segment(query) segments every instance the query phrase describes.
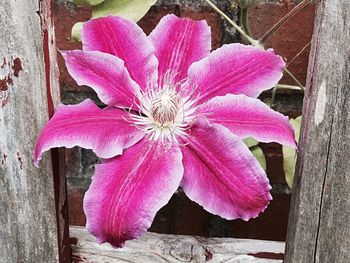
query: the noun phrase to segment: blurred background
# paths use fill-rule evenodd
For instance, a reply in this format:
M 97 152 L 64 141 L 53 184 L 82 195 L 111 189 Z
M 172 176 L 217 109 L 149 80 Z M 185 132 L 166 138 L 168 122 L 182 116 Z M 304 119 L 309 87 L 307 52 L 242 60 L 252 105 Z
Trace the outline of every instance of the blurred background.
M 285 240 L 291 194 L 291 190 L 286 183 L 283 167 L 282 147 L 278 144 L 272 143 L 267 144 L 261 143 L 259 145 L 263 151 L 266 159 L 267 173 L 271 183 L 273 199 L 266 211 L 257 218 L 246 222 L 239 220 L 228 221 L 208 213 L 195 203 L 189 200 L 180 189 L 172 198 L 168 204 L 159 211 L 150 230 L 155 232 L 173 234 L 184 234 L 217 237 L 232 237 L 274 240 Z M 244 42 L 236 31 L 211 8 L 202 0 L 159 0 L 138 23 L 148 35 L 163 16 L 170 13 L 194 19 L 205 19 L 211 27 L 212 33 L 212 46 L 214 50 L 225 43 Z M 65 149 L 66 161 L 66 170 L 68 189 L 69 211 L 70 225 L 85 225 L 85 218 L 82 207 L 83 197 L 90 184 L 97 158 L 91 151 L 79 148 Z M 266 47 L 271 47 L 288 62 L 310 42 L 313 29 L 315 5 L 311 3 L 296 15 L 291 18 L 267 43 Z M 91 8 L 87 6 L 78 6 L 73 1 L 61 0 L 55 0 L 54 5 L 57 46 L 59 50 L 81 49 L 81 43 L 71 41 L 71 28 L 77 22 L 85 21 L 91 19 Z M 252 33 L 255 38 L 259 38 L 273 25 L 299 2 L 295 0 L 270 0 L 261 2 L 255 7 L 249 9 L 249 21 Z M 76 104 L 88 97 L 93 99 L 96 103 L 102 105 L 93 90 L 87 87 L 77 85 L 67 72 L 62 57 L 58 54 L 60 73 L 61 98 L 63 104 Z M 293 118 L 301 115 L 303 92 L 296 90 L 283 90 L 277 90 L 274 109 Z M 301 83 L 305 85 L 309 48 L 307 48 L 287 67 Z M 239 7 L 233 4 L 233 0 L 218 0 L 213 2 L 231 18 L 238 23 L 240 18 Z M 271 99 L 271 91 L 261 94 L 260 99 L 268 104 Z M 291 78 L 285 76 L 280 83 L 296 85 Z

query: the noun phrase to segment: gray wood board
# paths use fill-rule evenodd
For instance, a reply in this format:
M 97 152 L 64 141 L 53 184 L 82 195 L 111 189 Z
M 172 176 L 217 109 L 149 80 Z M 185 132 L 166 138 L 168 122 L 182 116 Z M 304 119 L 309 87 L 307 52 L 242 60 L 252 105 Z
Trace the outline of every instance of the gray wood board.
M 158 263 L 170 262 L 174 263 L 179 262 L 189 262 L 198 263 L 207 262 L 218 263 L 216 262 L 243 263 L 275 263 L 282 262 L 285 244 L 283 242 L 244 239 L 222 238 L 208 238 L 180 235 L 174 235 L 160 234 L 147 232 L 140 238 L 135 240 L 127 241 L 125 247 L 118 249 L 113 248 L 108 244 L 99 245 L 94 237 L 88 233 L 84 227 L 74 226 L 70 226 L 70 234 L 72 242 L 72 258 L 73 262 L 92 262 L 96 263 L 101 262 L 127 262 Z
M 350 14 L 350 0 L 322 0 L 318 2 L 314 33 L 309 63 L 307 85 L 303 108 L 303 119 L 296 173 L 293 189 L 291 211 L 289 221 L 286 254 L 286 262 L 326 262 L 350 262 L 350 138 Z
M 51 0 L 12 0 L 8 1 L 1 1 L 0 6 L 0 150 L 0 262 L 8 263 L 15 262 L 58 262 L 58 239 L 52 167 L 50 155 L 46 154 L 38 169 L 33 166 L 33 151 L 35 141 L 41 129 L 48 120 L 49 108 L 56 104 L 58 99 L 58 87 L 51 75 L 57 73 L 57 68 L 51 66 L 51 62 L 55 62 L 55 56 L 51 48 L 53 37 L 52 27 L 49 23 Z

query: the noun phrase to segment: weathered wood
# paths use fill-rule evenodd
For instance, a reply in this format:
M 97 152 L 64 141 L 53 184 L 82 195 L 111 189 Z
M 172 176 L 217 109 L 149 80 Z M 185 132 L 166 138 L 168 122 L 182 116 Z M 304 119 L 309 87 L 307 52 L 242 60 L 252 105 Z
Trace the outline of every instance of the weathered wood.
M 350 15 L 350 0 L 323 0 L 318 2 L 317 13 L 312 46 L 309 63 L 307 87 L 305 95 L 303 110 L 303 119 L 296 175 L 294 185 L 288 232 L 286 252 L 286 262 L 350 262 L 350 138 Z
M 67 236 L 67 220 L 62 219 L 66 210 L 64 206 L 65 201 L 64 184 L 58 170 L 53 165 L 50 158 L 44 158 L 39 169 L 35 168 L 32 163 L 32 155 L 36 138 L 40 130 L 47 121 L 59 99 L 59 91 L 57 78 L 56 53 L 51 13 L 51 0 L 12 0 L 0 2 L 0 8 L 0 119 L 0 262 L 55 262 L 66 259 L 70 251 L 63 241 Z M 59 194 L 55 201 L 54 190 L 54 181 Z M 60 223 L 57 227 L 57 219 Z
M 44 56 L 47 98 L 49 118 L 54 114 L 54 106 L 60 102 L 59 71 L 57 60 L 57 49 L 54 29 L 53 6 L 53 0 L 39 0 L 39 14 L 41 22 L 41 27 L 43 38 L 43 52 Z M 52 169 L 54 180 L 54 191 L 58 237 L 59 255 L 59 260 L 61 263 L 70 261 L 69 230 L 68 209 L 67 192 L 64 157 L 64 149 L 51 149 Z
M 108 244 L 98 245 L 94 237 L 89 234 L 85 228 L 76 226 L 70 226 L 70 232 L 72 243 L 72 258 L 73 262 L 139 262 L 146 263 L 169 262 L 187 262 L 200 263 L 209 261 L 214 263 L 217 262 L 246 263 L 250 262 L 269 263 L 277 263 L 283 261 L 284 242 L 254 240 L 244 239 L 222 238 L 208 238 L 178 235 L 168 235 L 146 232 L 141 238 L 131 241 L 127 241 L 125 247 L 121 249 L 114 249 Z

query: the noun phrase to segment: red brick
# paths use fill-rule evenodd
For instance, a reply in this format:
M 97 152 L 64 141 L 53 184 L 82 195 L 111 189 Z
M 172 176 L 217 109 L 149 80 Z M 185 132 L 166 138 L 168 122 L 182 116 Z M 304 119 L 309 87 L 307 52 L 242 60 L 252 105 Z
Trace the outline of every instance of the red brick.
M 86 219 L 83 210 L 83 203 L 84 191 L 81 189 L 77 188 L 75 189 L 74 189 L 68 193 L 68 203 L 69 219 L 69 223 L 72 225 L 78 225 L 85 226 L 86 222 Z
M 179 9 L 176 7 L 163 7 L 153 6 L 149 11 L 138 23 L 139 26 L 143 29 L 147 36 L 154 29 L 159 22 L 162 17 L 168 14 L 172 14 L 179 15 Z
M 282 147 L 280 144 L 274 143 L 261 143 L 260 146 L 265 154 L 267 169 L 266 173 L 267 173 L 269 179 L 271 184 L 281 184 L 286 183 L 285 178 L 283 167 L 283 160 Z
M 208 236 L 216 236 L 221 235 L 223 231 L 225 236 L 230 237 L 275 240 L 285 240 L 290 204 L 290 195 L 286 194 L 277 194 L 273 196 L 273 199 L 264 213 L 260 214 L 258 218 L 250 220 L 246 222 L 241 220 L 229 220 L 220 219 L 206 211 L 200 206 L 186 197 L 183 192 L 174 195 L 169 203 L 159 211 L 152 225 L 150 231 L 162 233 Z M 215 231 L 211 228 L 217 228 Z
M 144 31 L 147 35 L 155 28 L 159 21 L 162 17 L 168 14 L 174 14 L 181 17 L 186 17 L 197 20 L 206 20 L 208 24 L 211 28 L 212 34 L 212 44 L 213 48 L 217 48 L 221 43 L 221 25 L 220 18 L 217 13 L 211 10 L 204 9 L 200 12 L 195 12 L 191 10 L 185 9 L 180 10 L 177 6 L 169 7 L 163 7 L 153 6 L 150 10 L 139 22 L 138 24 L 142 27 Z
M 309 5 L 283 25 L 271 38 L 267 43 L 266 47 L 273 47 L 277 54 L 278 54 L 285 58 L 287 62 L 293 58 L 311 39 L 313 28 L 315 12 L 315 4 L 309 4 Z M 296 5 L 293 2 L 288 9 L 284 3 L 267 2 L 269 3 L 263 3 L 254 8 L 251 9 L 249 13 L 249 20 L 252 33 L 256 38 L 260 37 L 291 9 Z M 289 66 L 289 69 L 304 85 L 306 77 L 309 49 L 308 49 Z M 281 83 L 290 84 L 296 84 L 288 77 L 284 77 Z
M 204 235 L 206 228 L 207 222 L 211 215 L 207 212 L 201 207 L 197 204 L 186 197 L 184 193 L 180 191 L 180 192 L 174 194 L 169 203 L 160 210 L 157 214 L 150 229 L 150 231 L 161 233 L 180 234 L 200 235 Z
M 57 5 L 55 9 L 55 24 L 56 40 L 57 46 L 59 50 L 66 50 L 81 49 L 81 43 L 77 42 L 71 42 L 71 30 L 73 26 L 76 22 L 87 21 L 91 16 L 91 9 L 84 7 L 76 7 L 70 3 L 70 5 L 62 3 Z M 72 90 L 82 91 L 91 90 L 85 87 L 79 87 L 73 79 L 69 74 L 65 66 L 64 61 L 62 56 L 58 52 L 58 63 L 60 71 L 60 84 L 61 88 Z
M 190 10 L 181 10 L 181 17 L 186 17 L 197 20 L 206 20 L 208 24 L 211 28 L 211 36 L 213 50 L 221 46 L 222 33 L 222 29 L 221 20 L 218 14 L 212 10 L 207 10 L 205 9 L 200 12 L 194 12 Z
M 208 235 L 208 226 L 214 216 L 210 214 L 182 194 L 173 197 L 169 204 L 159 211 L 150 230 L 166 233 L 201 235 Z M 224 223 L 232 226 L 232 236 L 240 237 L 284 240 L 289 208 L 289 195 L 277 195 L 265 213 L 256 219 L 245 222 L 239 220 Z M 268 43 L 268 47 L 273 47 L 276 52 L 289 60 L 310 40 L 313 26 L 314 12 L 314 6 L 310 6 L 288 22 Z M 222 36 L 222 26 L 220 17 L 209 9 L 204 9 L 200 12 L 195 12 L 188 9 L 181 9 L 177 6 L 167 7 L 152 7 L 149 13 L 138 23 L 148 35 L 163 16 L 169 13 L 174 13 L 179 16 L 197 19 L 206 19 L 212 30 L 212 43 L 214 48 L 220 47 Z M 62 50 L 80 49 L 82 44 L 70 42 L 70 32 L 74 23 L 90 19 L 91 12 L 89 8 L 75 7 L 63 4 L 59 4 L 56 9 L 55 23 L 58 48 Z M 283 4 L 269 3 L 264 3 L 250 11 L 250 22 L 254 35 L 260 36 L 288 11 Z M 270 180 L 274 183 L 283 183 L 284 179 L 282 163 L 281 147 L 275 144 L 263 144 L 263 149 L 267 157 L 267 167 Z M 69 211 L 71 224 L 85 225 L 86 220 L 82 209 L 84 190 L 75 188 L 69 192 Z M 61 87 L 72 90 L 87 91 L 85 87 L 78 87 L 75 82 L 69 75 L 64 65 L 63 58 L 59 54 L 59 63 L 61 74 Z M 290 68 L 300 80 L 304 80 L 306 75 L 308 52 L 305 52 Z M 67 154 L 67 165 L 71 166 L 70 174 L 75 175 L 80 156 L 77 152 L 69 150 Z M 287 78 L 284 83 L 295 84 Z
M 241 238 L 258 239 L 270 240 L 285 241 L 287 228 L 289 211 L 290 205 L 290 195 L 282 195 L 277 195 L 273 196 L 273 199 L 268 207 L 264 213 L 260 214 L 258 218 L 250 220 L 246 222 L 241 220 L 236 220 L 232 221 L 231 226 L 232 232 L 231 237 Z
M 218 48 L 221 43 L 221 24 L 219 16 L 211 10 L 204 10 L 201 12 L 194 12 L 190 10 L 180 10 L 178 6 L 166 7 L 153 6 L 150 10 L 138 23 L 143 29 L 146 34 L 149 34 L 156 26 L 162 17 L 168 14 L 175 14 L 179 16 L 186 17 L 199 20 L 204 19 L 207 21 L 212 31 L 212 44 L 213 48 Z M 71 33 L 71 29 L 76 22 L 87 21 L 91 16 L 91 9 L 87 7 L 77 7 L 61 3 L 55 8 L 55 13 L 56 38 L 58 49 L 63 50 L 81 49 L 81 43 L 73 42 L 70 41 Z M 89 88 L 83 87 L 79 87 L 69 74 L 65 66 L 62 56 L 58 53 L 58 62 L 60 70 L 60 83 L 61 87 L 67 90 L 84 91 L 90 90 Z
M 80 169 L 81 163 L 81 155 L 79 149 L 76 147 L 72 148 L 65 148 L 65 164 L 66 170 L 65 170 L 67 178 L 79 178 L 81 173 Z

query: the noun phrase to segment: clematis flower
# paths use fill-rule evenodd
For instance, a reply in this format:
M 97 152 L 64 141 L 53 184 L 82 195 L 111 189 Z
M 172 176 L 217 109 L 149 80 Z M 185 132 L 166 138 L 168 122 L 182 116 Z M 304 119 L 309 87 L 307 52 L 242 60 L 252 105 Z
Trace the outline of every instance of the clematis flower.
M 271 50 L 266 51 L 240 44 L 229 44 L 211 52 L 211 30 L 205 21 L 199 21 L 167 15 L 160 22 L 150 35 L 146 36 L 136 23 L 117 17 L 108 17 L 91 20 L 85 24 L 82 33 L 83 50 L 66 51 L 62 53 L 69 72 L 79 85 L 87 85 L 94 89 L 102 102 L 109 106 L 101 109 L 88 99 L 77 105 L 60 105 L 39 136 L 35 149 L 34 158 L 37 166 L 43 152 L 55 147 L 69 147 L 78 146 L 93 150 L 103 161 L 96 166 L 92 183 L 84 198 L 84 209 L 87 219 L 87 228 L 100 243 L 107 242 L 118 248 L 127 240 L 138 237 L 149 228 L 158 210 L 166 204 L 180 185 L 187 196 L 208 211 L 227 219 L 248 219 L 256 217 L 265 209 L 271 199 L 269 182 L 265 173 L 241 139 L 252 137 L 261 142 L 276 142 L 295 147 L 294 134 L 286 116 L 272 110 L 256 98 L 263 91 L 271 88 L 280 80 L 285 62 Z

